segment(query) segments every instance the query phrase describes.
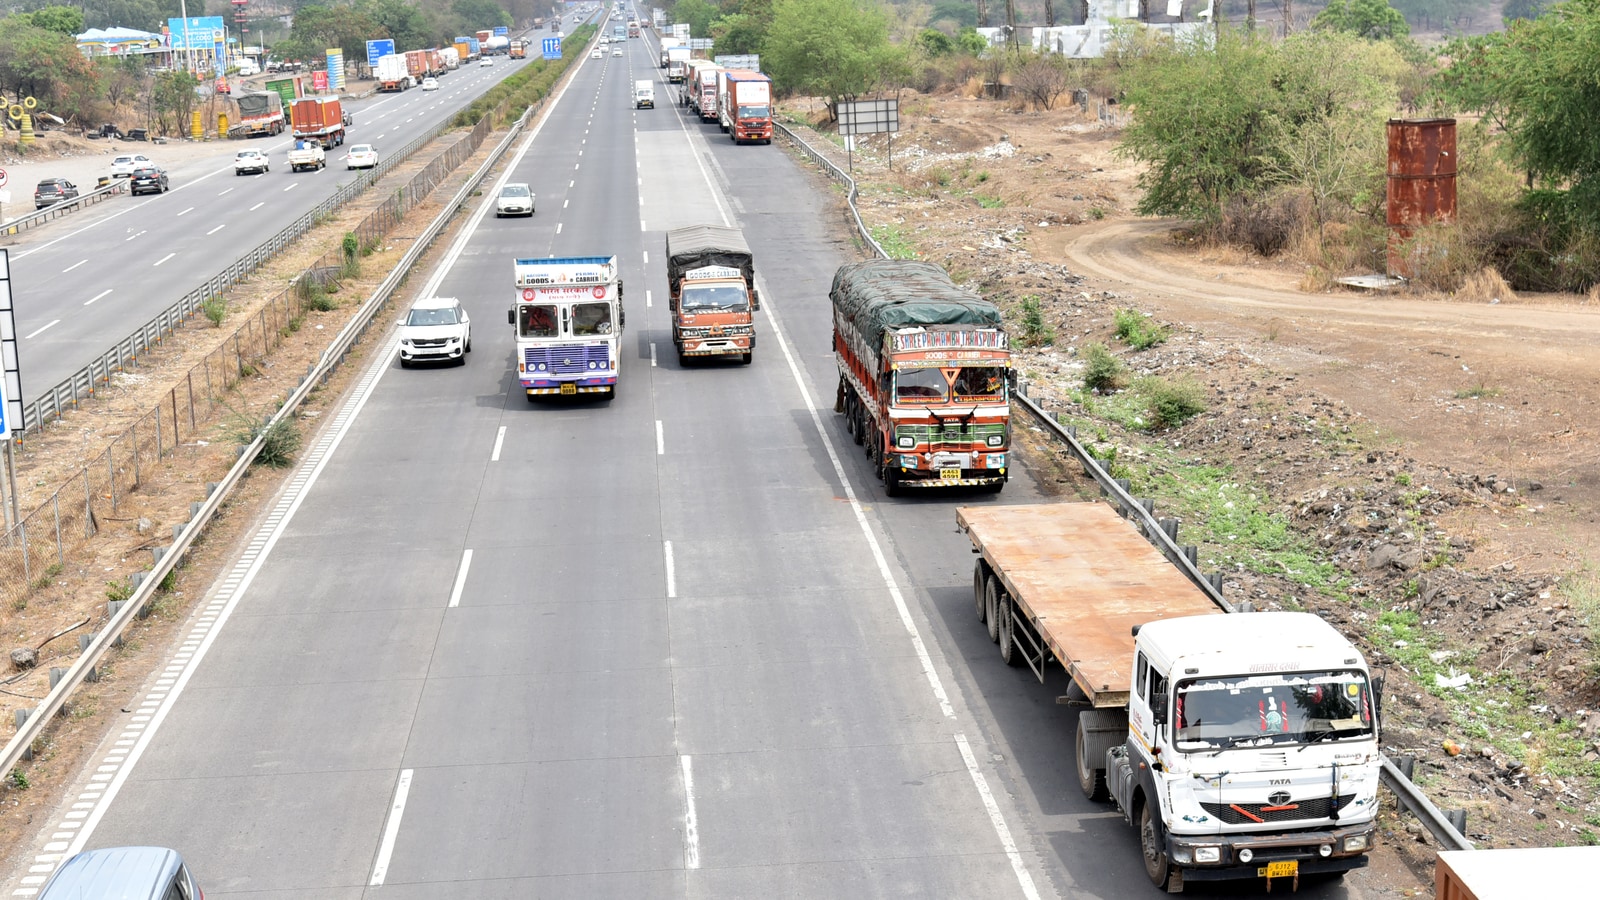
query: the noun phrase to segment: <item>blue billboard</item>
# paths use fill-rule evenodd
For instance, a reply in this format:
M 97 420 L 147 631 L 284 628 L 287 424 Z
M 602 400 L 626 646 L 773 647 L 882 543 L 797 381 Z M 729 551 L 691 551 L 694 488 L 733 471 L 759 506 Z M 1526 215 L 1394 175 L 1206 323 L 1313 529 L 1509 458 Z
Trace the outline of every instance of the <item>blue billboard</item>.
M 561 37 L 546 37 L 542 39 L 542 55 L 544 60 L 558 60 L 562 58 Z
M 168 18 L 172 49 L 186 51 L 190 57 L 189 67 L 200 69 L 215 69 L 219 74 L 222 70 L 222 61 L 226 59 L 226 32 L 223 18 L 219 16 L 206 17 Z M 199 54 L 210 56 L 209 61 Z
M 377 61 L 383 56 L 395 54 L 395 45 L 393 39 L 383 39 L 379 40 L 367 40 L 366 45 L 368 67 L 375 69 Z
M 496 36 L 509 36 L 509 29 L 505 26 L 498 26 L 493 28 L 493 34 Z

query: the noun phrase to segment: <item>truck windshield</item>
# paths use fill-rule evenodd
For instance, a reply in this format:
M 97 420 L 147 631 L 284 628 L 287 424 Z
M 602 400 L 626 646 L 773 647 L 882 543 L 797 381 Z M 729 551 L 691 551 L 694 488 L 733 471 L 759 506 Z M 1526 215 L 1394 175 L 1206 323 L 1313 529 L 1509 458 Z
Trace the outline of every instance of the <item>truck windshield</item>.
M 1261 675 L 1193 680 L 1179 684 L 1174 701 L 1176 748 L 1189 752 L 1269 744 L 1300 744 L 1371 736 L 1373 732 L 1370 690 L 1365 674 L 1355 671 L 1339 671 Z
M 998 399 L 1002 397 L 1005 383 L 1005 373 L 1003 368 L 991 366 L 976 366 L 958 368 L 952 390 L 957 400 L 982 399 Z
M 523 304 L 519 306 L 519 336 L 526 338 L 558 337 L 556 309 L 554 305 Z
M 742 288 L 734 286 L 704 286 L 684 289 L 680 306 L 683 311 L 745 311 L 747 307 L 747 294 Z
M 574 336 L 608 335 L 612 333 L 611 308 L 609 303 L 578 303 L 573 306 L 572 316 Z
M 739 118 L 756 118 L 763 119 L 770 118 L 770 108 L 765 105 L 739 106 L 737 114 Z
M 920 403 L 935 402 L 942 402 L 949 399 L 949 385 L 942 370 L 935 368 L 901 369 L 895 373 L 895 396 L 897 401 L 908 401 Z

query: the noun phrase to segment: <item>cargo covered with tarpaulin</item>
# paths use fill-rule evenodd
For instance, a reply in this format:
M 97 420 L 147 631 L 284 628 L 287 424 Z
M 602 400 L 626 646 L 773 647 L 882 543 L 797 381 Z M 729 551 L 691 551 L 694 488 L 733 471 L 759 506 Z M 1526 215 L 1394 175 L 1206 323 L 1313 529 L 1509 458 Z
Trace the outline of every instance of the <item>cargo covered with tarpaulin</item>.
M 840 266 L 835 275 L 830 295 L 835 311 L 835 324 L 842 332 L 850 334 L 858 353 L 876 360 L 882 352 L 885 333 L 903 328 L 948 326 L 953 325 L 1001 328 L 1001 313 L 997 306 L 972 291 L 954 284 L 942 268 L 929 262 L 908 260 L 872 260 Z
M 719 266 L 738 269 L 748 285 L 754 286 L 753 255 L 741 232 L 735 228 L 711 225 L 694 225 L 669 230 L 666 239 L 666 246 L 669 287 L 673 296 L 680 294 L 682 278 L 685 272 L 710 266 Z

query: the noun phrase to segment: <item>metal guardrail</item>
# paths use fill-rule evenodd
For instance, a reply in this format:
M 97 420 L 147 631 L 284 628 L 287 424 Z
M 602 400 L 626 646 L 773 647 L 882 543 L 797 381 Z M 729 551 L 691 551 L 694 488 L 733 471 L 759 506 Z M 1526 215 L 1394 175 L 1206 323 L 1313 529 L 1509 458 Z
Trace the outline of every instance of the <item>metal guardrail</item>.
M 1127 480 L 1113 478 L 1076 438 L 1074 430 L 1064 426 L 1026 394 L 1027 384 L 1020 382 L 1015 397 L 1026 409 L 1048 427 L 1053 435 L 1067 446 L 1089 476 L 1124 517 L 1132 519 L 1136 527 L 1193 583 L 1226 612 L 1248 611 L 1248 604 L 1236 606 L 1222 597 L 1220 573 L 1204 574 L 1198 570 L 1196 548 L 1177 544 L 1178 521 L 1174 519 L 1158 518 L 1154 515 L 1154 500 L 1133 497 Z M 1446 850 L 1471 850 L 1475 847 L 1449 819 L 1388 757 L 1382 758 L 1380 781 L 1393 793 L 1401 807 L 1412 813 Z M 889 258 L 866 228 L 855 205 L 858 192 L 854 179 L 825 156 L 780 123 L 774 121 L 775 130 L 834 179 L 848 185 L 847 201 L 860 236 L 881 258 Z
M 0 236 L 9 236 L 88 207 L 108 198 L 112 195 L 127 192 L 129 179 L 114 179 L 109 184 L 95 189 L 74 199 L 58 203 L 0 224 Z
M 386 154 L 375 168 L 362 171 L 331 196 L 168 307 L 85 366 L 24 406 L 21 427 L 14 432 L 22 438 L 94 394 L 97 386 L 109 382 L 111 375 L 137 362 L 139 356 L 166 337 L 191 316 L 200 311 L 205 301 L 241 282 L 348 201 L 362 193 L 378 179 L 452 126 L 453 115 L 392 154 Z
M 198 507 L 170 546 L 162 550 L 152 570 L 136 574 L 133 595 L 116 607 L 104 628 L 93 636 L 70 668 L 57 675 L 52 671 L 52 689 L 33 711 L 18 711 L 19 722 L 16 733 L 0 752 L 0 778 L 10 773 L 29 753 L 50 722 L 64 710 L 68 697 L 94 674 L 103 657 L 119 642 L 126 627 L 145 610 L 164 580 L 183 559 L 254 462 L 272 425 L 292 417 L 306 397 L 326 380 L 365 331 L 460 206 L 465 203 L 522 132 L 528 119 L 544 105 L 542 100 L 527 109 L 486 160 L 416 239 L 401 260 L 341 331 L 334 337 L 315 365 L 264 426 L 256 440 L 243 449 L 235 464 Z

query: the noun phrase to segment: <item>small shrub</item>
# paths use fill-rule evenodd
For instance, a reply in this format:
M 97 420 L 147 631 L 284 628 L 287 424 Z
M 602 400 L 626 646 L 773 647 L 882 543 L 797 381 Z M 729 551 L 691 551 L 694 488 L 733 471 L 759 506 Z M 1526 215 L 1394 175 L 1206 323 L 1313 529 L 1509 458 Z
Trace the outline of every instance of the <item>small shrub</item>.
M 1089 209 L 1088 213 L 1091 219 L 1098 221 L 1104 219 L 1107 210 L 1099 206 L 1094 206 Z
M 300 280 L 301 293 L 305 308 L 313 311 L 326 312 L 336 309 L 338 305 L 336 300 L 331 296 L 327 287 L 317 278 L 307 277 Z
M 282 419 L 270 425 L 245 411 L 229 408 L 229 415 L 220 427 L 225 438 L 242 447 L 252 445 L 258 437 L 262 438 L 262 446 L 253 463 L 273 468 L 286 468 L 292 464 L 301 445 L 302 436 L 292 419 Z
M 1085 364 L 1083 383 L 1086 389 L 1101 391 L 1114 389 L 1120 386 L 1124 377 L 1124 368 L 1120 359 L 1116 357 L 1106 345 L 1093 341 L 1083 347 L 1082 354 Z
M 1471 388 L 1456 391 L 1454 395 L 1456 399 L 1480 399 L 1496 397 L 1500 393 L 1498 389 L 1490 388 L 1480 381 L 1479 384 Z
M 1022 330 L 1020 342 L 1023 346 L 1030 347 L 1048 345 L 1053 343 L 1055 337 L 1054 332 L 1045 322 L 1040 301 L 1037 296 L 1029 295 L 1021 300 L 1022 314 L 1021 318 Z
M 1145 400 L 1152 425 L 1156 427 L 1169 428 L 1177 427 L 1205 410 L 1205 388 L 1191 379 L 1169 380 L 1154 376 L 1149 376 L 1138 383 L 1135 388 Z
M 1115 309 L 1114 316 L 1117 336 L 1136 350 L 1144 350 L 1164 342 L 1170 334 L 1168 329 L 1156 323 L 1148 316 L 1134 309 Z
M 130 579 L 106 582 L 106 596 L 108 601 L 119 602 L 128 600 L 134 594 L 134 589 Z
M 1484 267 L 1477 272 L 1469 275 L 1465 278 L 1456 294 L 1457 299 L 1477 303 L 1494 303 L 1514 301 L 1516 296 L 1511 287 L 1493 267 Z
M 20 768 L 14 768 L 7 777 L 9 787 L 16 790 L 26 790 L 31 787 L 31 783 L 26 773 Z
M 974 194 L 975 198 L 981 208 L 990 209 L 1004 208 L 1007 205 L 1002 197 L 979 194 Z
M 1272 257 L 1284 249 L 1294 235 L 1303 227 L 1306 205 L 1302 198 L 1287 194 L 1266 198 L 1237 195 L 1227 200 L 1218 229 L 1219 237 L 1226 242 L 1250 247 L 1263 257 Z
M 223 296 L 217 295 L 208 298 L 202 302 L 202 311 L 206 318 L 216 327 L 220 327 L 226 316 L 228 307 L 227 301 Z
M 346 232 L 342 239 L 341 246 L 342 261 L 341 272 L 342 277 L 358 277 L 360 273 L 361 242 L 354 232 Z
M 914 247 L 909 243 L 896 226 L 889 225 L 872 226 L 871 232 L 873 237 L 883 249 L 888 256 L 893 259 L 916 259 L 918 255 Z

